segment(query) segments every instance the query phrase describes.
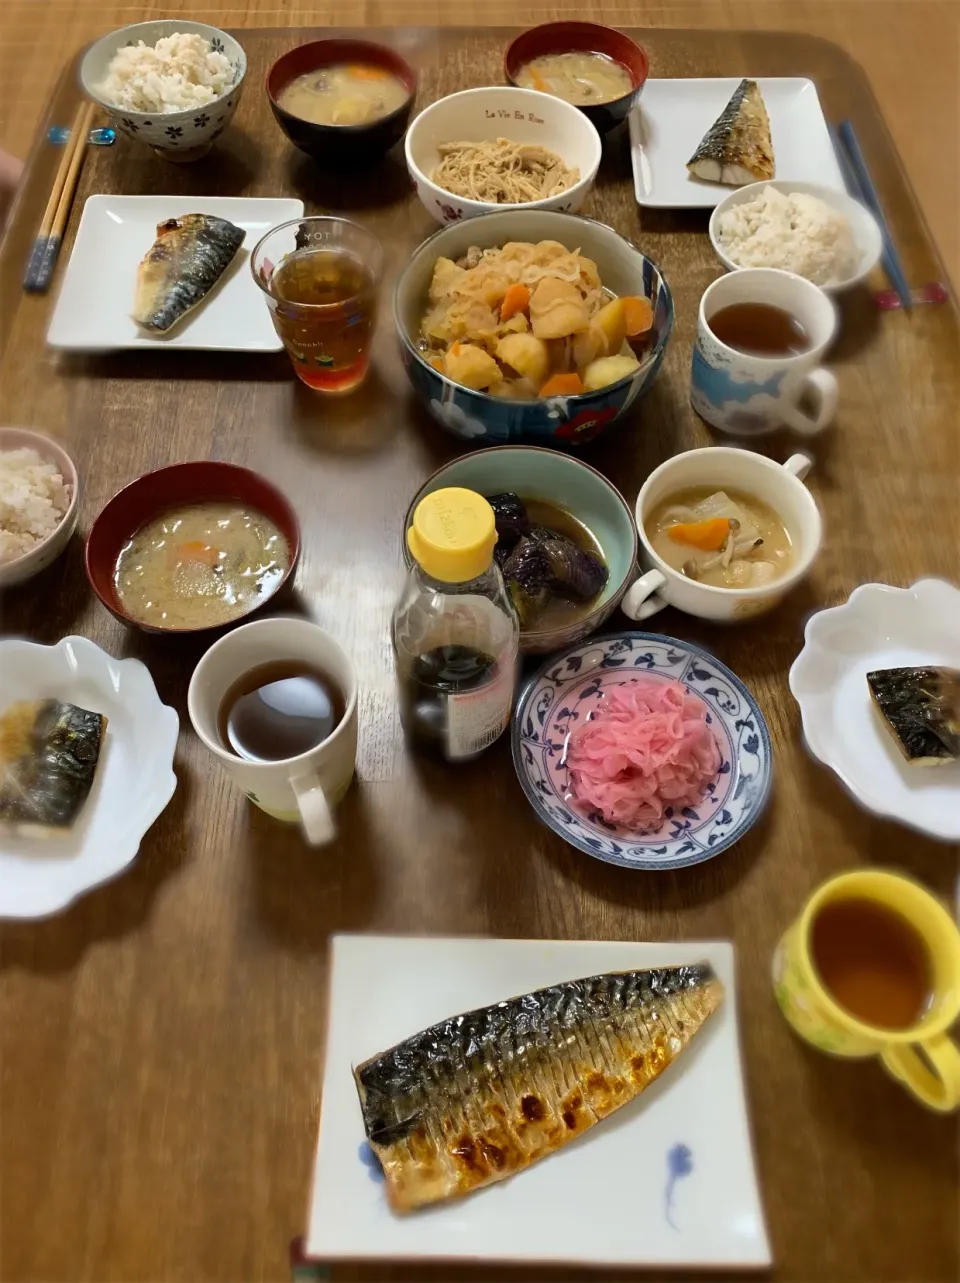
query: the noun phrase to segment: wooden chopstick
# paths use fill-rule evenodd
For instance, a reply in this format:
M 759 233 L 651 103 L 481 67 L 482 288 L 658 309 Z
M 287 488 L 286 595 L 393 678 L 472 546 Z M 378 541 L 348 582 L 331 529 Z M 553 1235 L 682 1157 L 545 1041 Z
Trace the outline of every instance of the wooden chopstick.
M 78 108 L 54 183 L 26 269 L 23 284 L 25 289 L 31 292 L 43 292 L 49 287 L 86 151 L 88 137 L 96 105 L 88 102 Z

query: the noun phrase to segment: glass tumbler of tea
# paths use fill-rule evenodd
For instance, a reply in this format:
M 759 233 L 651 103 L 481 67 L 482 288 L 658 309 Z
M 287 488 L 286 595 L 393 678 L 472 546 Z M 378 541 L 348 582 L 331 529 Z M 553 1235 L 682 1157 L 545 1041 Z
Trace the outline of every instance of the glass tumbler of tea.
M 383 252 L 379 241 L 361 225 L 339 217 L 321 216 L 295 219 L 275 227 L 260 240 L 250 257 L 254 279 L 263 291 L 275 326 L 299 378 L 311 389 L 329 393 L 345 393 L 357 387 L 367 373 L 383 267 Z

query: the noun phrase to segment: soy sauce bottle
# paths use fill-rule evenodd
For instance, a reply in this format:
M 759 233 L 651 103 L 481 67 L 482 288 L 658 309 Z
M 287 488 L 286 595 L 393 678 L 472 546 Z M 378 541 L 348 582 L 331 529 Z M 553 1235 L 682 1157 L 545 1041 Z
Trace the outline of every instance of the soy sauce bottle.
M 484 497 L 467 489 L 445 488 L 426 496 L 416 508 L 406 540 L 414 561 L 393 616 L 392 627 L 402 726 L 410 747 L 450 762 L 468 761 L 478 756 L 502 734 L 510 720 L 517 670 L 519 623 L 493 554 L 497 537 L 493 509 Z

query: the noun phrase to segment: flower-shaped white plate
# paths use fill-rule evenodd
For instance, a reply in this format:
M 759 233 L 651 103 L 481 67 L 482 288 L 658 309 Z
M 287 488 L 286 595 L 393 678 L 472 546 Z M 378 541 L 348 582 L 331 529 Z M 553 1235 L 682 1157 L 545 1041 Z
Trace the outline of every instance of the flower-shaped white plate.
M 960 762 L 934 768 L 909 766 L 875 710 L 865 677 L 872 670 L 921 665 L 944 665 L 960 669 L 960 591 L 944 581 L 927 578 L 906 589 L 877 584 L 859 586 L 844 605 L 819 612 L 810 619 L 805 629 L 805 645 L 790 670 L 789 685 L 800 707 L 805 738 L 812 755 L 834 770 L 851 793 L 868 809 L 944 840 L 960 841 Z
M 21 640 L 0 641 L 0 710 L 19 700 L 56 698 L 105 715 L 109 720 L 92 790 L 71 831 L 61 836 L 32 836 L 17 828 L 0 826 L 0 918 L 38 918 L 57 912 L 87 890 L 116 876 L 134 860 L 144 835 L 169 802 L 177 785 L 172 766 L 179 728 L 177 713 L 161 702 L 147 667 L 136 659 L 117 660 L 86 638 L 71 635 L 52 647 Z
M 771 743 L 763 715 L 745 686 L 723 663 L 693 644 L 657 634 L 633 631 L 590 639 L 553 656 L 533 678 L 519 699 L 512 725 L 512 749 L 517 776 L 537 817 L 572 845 L 598 859 L 632 869 L 653 871 L 686 867 L 714 857 L 739 840 L 758 818 L 768 797 L 772 776 Z M 696 807 L 666 808 L 662 826 L 655 831 L 635 832 L 607 822 L 599 815 L 574 808 L 568 799 L 568 772 L 565 762 L 565 742 L 572 729 L 595 710 L 604 690 L 647 674 L 678 680 L 702 703 L 721 756 L 720 770 Z
M 594 1279 L 602 1267 L 768 1267 L 771 1259 L 753 1160 L 739 1049 L 733 946 L 729 942 L 635 943 L 346 935 L 331 940 L 328 1021 L 319 1136 L 305 1245 L 308 1256 L 322 1260 L 447 1261 L 449 1268 L 434 1277 L 457 1278 L 454 1262 L 516 1262 L 534 1266 L 530 1282 L 544 1280 L 546 1264 L 574 1263 L 591 1268 Z M 510 1179 L 416 1213 L 397 1216 L 387 1204 L 380 1168 L 367 1143 L 352 1067 L 442 1018 L 563 981 L 614 971 L 702 962 L 711 963 L 727 991 L 725 1002 L 657 1083 L 575 1142 Z

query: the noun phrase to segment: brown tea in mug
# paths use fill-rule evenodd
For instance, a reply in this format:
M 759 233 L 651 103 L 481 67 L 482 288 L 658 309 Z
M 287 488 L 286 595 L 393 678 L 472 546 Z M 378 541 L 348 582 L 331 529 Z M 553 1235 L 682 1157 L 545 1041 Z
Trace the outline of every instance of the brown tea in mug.
M 301 662 L 280 660 L 262 664 L 248 671 L 233 684 L 223 698 L 218 714 L 218 729 L 222 745 L 238 756 L 252 762 L 273 762 L 288 759 L 309 751 L 325 741 L 336 729 L 345 714 L 346 700 L 338 684 L 320 669 Z
M 932 961 L 925 940 L 912 924 L 898 912 L 869 898 L 849 897 L 826 904 L 816 913 L 811 930 L 811 958 L 822 982 L 833 998 L 851 1015 L 865 1024 L 888 1030 L 901 1030 L 913 1027 L 920 1020 L 930 1000 L 933 976 Z
M 780 308 L 763 303 L 743 302 L 720 308 L 708 321 L 709 327 L 718 340 L 739 352 L 752 356 L 777 357 L 798 355 L 809 350 L 811 345 L 807 334 L 800 322 L 790 313 Z

